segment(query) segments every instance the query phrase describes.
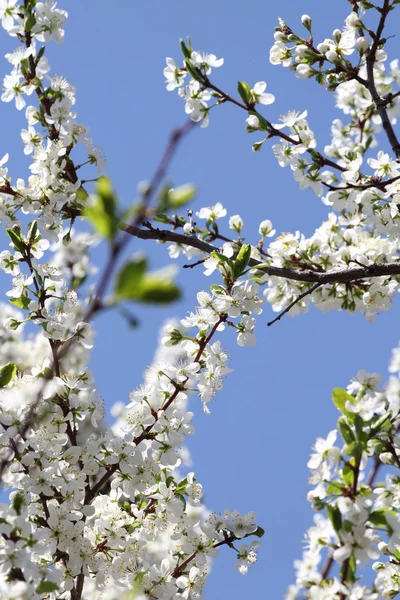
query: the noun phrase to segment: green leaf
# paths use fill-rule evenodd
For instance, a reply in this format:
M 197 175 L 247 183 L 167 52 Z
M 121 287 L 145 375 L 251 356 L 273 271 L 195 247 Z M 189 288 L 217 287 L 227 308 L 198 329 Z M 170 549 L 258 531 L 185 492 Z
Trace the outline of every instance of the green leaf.
M 19 226 L 15 225 L 14 224 L 13 228 L 7 228 L 6 231 L 8 236 L 15 247 L 18 250 L 22 252 L 24 250 L 25 246 L 21 236 L 21 230 Z
M 147 268 L 147 259 L 143 256 L 139 256 L 135 257 L 132 257 L 122 268 L 117 277 L 115 288 L 116 300 L 125 299 L 131 299 L 135 294 Z
M 115 301 L 121 301 L 126 300 L 156 304 L 168 304 L 180 298 L 180 291 L 173 281 L 162 276 L 162 271 L 150 273 L 146 274 L 147 260 L 143 257 L 137 258 L 133 257 L 128 263 L 126 263 L 118 275 L 115 287 Z
M 130 596 L 132 600 L 136 599 L 137 596 L 139 596 L 142 590 L 143 585 L 143 581 L 145 573 L 144 570 L 143 572 L 139 572 L 135 575 L 134 582 L 132 590 L 132 595 Z
M 342 518 L 341 513 L 338 507 L 333 505 L 328 505 L 326 511 L 327 509 L 327 515 L 331 522 L 336 532 L 339 532 L 342 528 Z
M 158 196 L 156 209 L 160 213 L 179 208 L 191 201 L 195 196 L 197 192 L 196 187 L 191 184 L 185 184 L 176 188 L 171 188 L 171 184 L 166 183 L 162 188 Z
M 354 404 L 355 398 L 349 394 L 343 389 L 339 388 L 334 388 L 332 395 L 332 400 L 335 405 L 338 409 L 341 412 L 347 417 L 353 419 L 354 415 L 350 412 L 345 409 L 345 405 L 347 401 Z
M 0 388 L 2 388 L 8 385 L 14 378 L 17 372 L 17 367 L 14 363 L 10 362 L 0 368 Z
M 35 241 L 36 239 L 38 229 L 37 222 L 35 219 L 30 225 L 28 229 L 28 239 L 31 243 Z
M 12 502 L 12 507 L 19 516 L 21 513 L 22 508 L 25 504 L 25 500 L 23 492 L 19 491 L 15 494 L 15 495 Z
M 179 289 L 173 281 L 161 279 L 159 276 L 154 276 L 150 275 L 144 277 L 135 295 L 137 296 L 130 298 L 139 302 L 157 304 L 168 304 L 180 298 L 181 294 Z
M 375 525 L 380 526 L 386 527 L 387 525 L 386 517 L 385 516 L 388 509 L 386 508 L 382 508 L 374 511 L 369 515 L 368 520 L 370 522 Z
M 256 270 L 261 270 L 265 269 L 270 268 L 271 264 L 266 262 L 265 263 L 261 263 L 256 265 L 251 266 L 250 268 Z
M 254 535 L 260 538 L 264 537 L 265 531 L 262 527 L 258 526 L 256 531 L 251 534 Z
M 355 573 L 356 575 L 356 566 L 357 566 L 354 552 L 353 552 L 350 557 L 348 563 L 347 576 L 347 580 L 350 582 L 355 582 L 356 580 Z
M 187 477 L 186 477 L 181 481 L 180 481 L 175 490 L 176 493 L 185 493 L 188 482 Z
M 42 580 L 39 584 L 37 588 L 37 593 L 49 593 L 59 589 L 59 587 L 56 583 L 46 580 Z
M 89 195 L 88 193 L 83 186 L 80 186 L 76 192 L 76 198 L 81 202 L 85 201 L 88 197 Z
M 84 209 L 84 214 L 88 219 L 96 231 L 102 236 L 109 239 L 113 239 L 117 233 L 119 220 L 116 213 L 117 203 L 115 195 L 112 189 L 111 183 L 109 179 L 105 177 L 100 177 L 97 184 L 94 203 Z
M 25 20 L 24 27 L 26 31 L 31 31 L 35 24 L 36 24 L 36 20 L 33 12 L 29 12 Z
M 251 255 L 251 246 L 248 244 L 243 244 L 241 247 L 239 252 L 234 263 L 234 274 L 236 278 L 241 276 L 248 265 Z
M 363 442 L 363 441 L 367 441 L 367 437 L 363 429 L 364 423 L 363 419 L 362 418 L 359 414 L 355 414 L 354 417 L 354 421 L 357 438 L 359 440 Z
M 346 487 L 346 486 L 337 482 L 331 482 L 327 487 L 327 495 L 342 495 L 343 489 L 347 488 Z
M 249 86 L 246 82 L 241 82 L 239 81 L 237 86 L 238 92 L 242 99 L 245 104 L 248 105 L 251 103 L 251 90 Z
M 180 39 L 180 44 L 181 50 L 185 59 L 190 59 L 191 55 L 191 53 L 187 47 L 183 39 Z
M 354 441 L 347 445 L 344 452 L 348 455 L 352 456 L 357 459 L 361 457 L 361 455 L 365 448 L 364 444 L 358 441 Z
M 350 444 L 355 441 L 355 437 L 353 432 L 352 430 L 346 421 L 344 417 L 340 417 L 337 424 L 342 437 L 344 441 L 348 444 Z
M 392 414 L 390 410 L 389 412 L 377 418 L 371 425 L 371 429 L 369 437 L 373 437 L 382 429 L 387 429 L 391 427 L 391 422 Z
M 200 72 L 191 64 L 190 60 L 186 59 L 185 61 L 185 65 L 188 72 L 191 76 L 194 79 L 200 82 L 203 82 L 203 78 Z
M 170 224 L 171 218 L 166 215 L 161 213 L 157 213 L 153 220 L 164 224 Z
M 342 477 L 345 484 L 350 487 L 353 485 L 354 481 L 354 471 L 350 466 L 346 465 L 345 465 L 342 470 Z
M 195 186 L 191 184 L 184 184 L 174 189 L 170 189 L 168 197 L 169 203 L 170 208 L 178 208 L 190 202 L 196 195 L 197 191 Z
M 11 298 L 9 299 L 10 303 L 17 307 L 24 310 L 28 309 L 29 303 L 30 305 L 31 299 L 26 295 L 21 295 L 20 297 L 16 298 Z

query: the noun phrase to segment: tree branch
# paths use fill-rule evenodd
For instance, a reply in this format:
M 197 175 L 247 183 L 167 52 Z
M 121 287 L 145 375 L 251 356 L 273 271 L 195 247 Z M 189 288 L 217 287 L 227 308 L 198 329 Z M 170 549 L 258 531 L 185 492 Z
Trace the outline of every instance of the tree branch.
M 385 25 L 386 19 L 391 9 L 390 0 L 385 0 L 381 12 L 381 16 L 373 43 L 366 59 L 366 63 L 368 84 L 368 88 L 370 92 L 377 109 L 378 114 L 381 118 L 383 127 L 393 151 L 397 159 L 400 159 L 400 144 L 389 118 L 386 108 L 387 102 L 384 98 L 383 100 L 378 93 L 375 82 L 374 73 L 374 66 L 376 59 L 376 55 L 379 45 L 381 42 L 381 38 Z
M 323 272 L 318 272 L 310 270 L 298 270 L 285 267 L 264 266 L 267 264 L 251 258 L 248 265 L 255 267 L 259 266 L 260 270 L 271 276 L 292 280 L 311 283 L 317 283 L 320 285 L 338 283 L 347 283 L 357 281 L 363 279 L 387 276 L 400 276 L 400 261 L 391 263 L 374 264 L 369 266 L 351 268 L 343 270 Z M 129 234 L 144 240 L 156 240 L 175 243 L 195 248 L 208 254 L 215 252 L 221 252 L 219 248 L 202 240 L 195 236 L 188 236 L 172 231 L 152 228 L 148 230 L 133 226 L 122 224 L 121 227 Z
M 272 325 L 278 321 L 287 313 L 291 310 L 291 308 L 301 301 L 303 298 L 311 294 L 323 284 L 320 283 L 316 283 L 312 288 L 306 291 L 301 294 L 284 309 L 276 318 L 269 322 L 267 324 L 268 327 Z

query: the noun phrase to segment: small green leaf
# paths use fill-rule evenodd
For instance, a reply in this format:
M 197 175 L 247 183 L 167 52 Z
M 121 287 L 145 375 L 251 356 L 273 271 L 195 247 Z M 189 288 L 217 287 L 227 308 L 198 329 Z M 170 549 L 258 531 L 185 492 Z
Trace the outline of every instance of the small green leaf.
M 262 527 L 258 526 L 255 532 L 252 533 L 252 535 L 254 535 L 260 538 L 264 537 L 265 531 Z
M 354 458 L 358 459 L 360 458 L 363 451 L 364 451 L 365 447 L 362 443 L 358 441 L 356 441 L 349 443 L 346 447 L 344 453 L 347 455 L 353 456 Z
M 191 184 L 185 184 L 175 188 L 169 190 L 168 198 L 170 207 L 175 209 L 180 207 L 190 202 L 196 195 L 197 191 L 195 186 Z
M 29 303 L 30 305 L 31 300 L 28 296 L 24 294 L 17 298 L 11 298 L 9 299 L 10 303 L 19 308 L 24 310 L 28 309 Z
M 162 213 L 157 213 L 153 220 L 164 224 L 170 224 L 171 220 L 168 216 Z
M 239 81 L 237 86 L 238 92 L 240 95 L 243 101 L 248 106 L 251 102 L 251 90 L 249 86 L 246 82 L 241 82 Z
M 38 230 L 37 222 L 35 219 L 30 225 L 28 229 L 28 239 L 31 243 L 35 241 L 36 239 L 37 234 Z
M 81 202 L 85 201 L 88 197 L 89 195 L 88 193 L 83 186 L 80 186 L 76 192 L 76 198 Z
M 180 44 L 181 50 L 185 59 L 190 59 L 191 55 L 191 53 L 187 47 L 183 39 L 180 39 Z
M 349 394 L 343 389 L 339 388 L 335 388 L 332 394 L 332 398 L 333 402 L 340 412 L 342 412 L 345 416 L 349 418 L 353 418 L 354 416 L 353 414 L 346 410 L 345 406 L 346 402 L 351 402 L 353 405 L 355 401 L 354 397 Z
M 355 441 L 355 436 L 352 430 L 346 421 L 344 417 L 340 417 L 337 424 L 342 437 L 345 442 L 345 443 L 350 444 Z
M 25 500 L 23 492 L 19 491 L 15 494 L 15 495 L 12 502 L 12 507 L 19 516 L 21 513 L 22 508 L 25 504 Z
M 157 304 L 168 304 L 180 298 L 180 290 L 171 279 L 163 277 L 162 272 L 155 272 L 146 274 L 147 261 L 144 257 L 134 258 L 126 263 L 118 275 L 115 287 L 115 297 L 116 301 L 122 301 L 126 300 Z
M 327 514 L 336 532 L 339 532 L 342 528 L 342 518 L 340 510 L 337 506 L 333 505 L 328 505 L 326 511 L 327 509 Z
M 36 23 L 36 20 L 33 12 L 30 11 L 27 16 L 25 20 L 24 27 L 26 31 L 30 32 Z
M 185 61 L 185 65 L 188 72 L 191 76 L 194 79 L 200 82 L 203 82 L 203 78 L 200 72 L 191 64 L 190 60 L 186 59 Z
M 59 587 L 56 583 L 46 580 L 42 580 L 39 584 L 36 591 L 41 594 L 53 592 L 59 589 Z
M 382 429 L 386 429 L 390 427 L 391 426 L 391 422 L 392 414 L 390 410 L 389 412 L 377 418 L 371 425 L 370 437 L 371 437 L 375 436 L 377 432 L 378 432 Z M 385 427 L 382 426 L 385 425 Z
M 7 228 L 6 231 L 8 236 L 15 247 L 18 250 L 22 252 L 24 250 L 25 246 L 23 241 L 22 239 L 20 226 L 14 225 L 13 228 Z
M 239 252 L 234 263 L 234 274 L 236 278 L 241 276 L 248 265 L 251 255 L 251 246 L 248 244 L 243 244 L 241 247 Z
M 117 233 L 119 220 L 116 213 L 117 201 L 109 179 L 105 177 L 101 177 L 98 181 L 93 204 L 85 208 L 84 213 L 96 231 L 101 235 L 109 239 L 113 239 Z
M 363 419 L 362 418 L 359 414 L 355 414 L 354 417 L 354 421 L 357 439 L 361 441 L 362 442 L 367 441 L 367 437 L 363 429 L 364 423 Z
M 130 298 L 144 303 L 163 304 L 168 304 L 180 298 L 181 294 L 179 288 L 170 280 L 163 280 L 158 276 L 149 275 L 144 277 L 136 293 L 136 297 Z
M 347 576 L 347 580 L 350 582 L 355 582 L 356 580 L 355 573 L 356 575 L 356 566 L 357 566 L 354 552 L 353 552 L 350 557 L 348 563 Z
M 354 470 L 349 466 L 345 465 L 342 470 L 342 476 L 343 480 L 346 485 L 351 487 L 353 485 L 354 481 Z
M 188 482 L 187 477 L 186 477 L 176 486 L 175 493 L 185 493 Z
M 382 508 L 374 511 L 369 515 L 368 520 L 370 522 L 375 525 L 380 526 L 386 527 L 387 525 L 386 517 L 385 516 L 388 509 L 386 508 Z
M 2 388 L 8 385 L 14 378 L 17 372 L 17 367 L 14 363 L 10 362 L 0 368 L 0 388 Z
M 131 594 L 129 597 L 130 600 L 135 600 L 141 593 L 143 586 L 143 581 L 145 573 L 144 571 L 142 572 L 138 572 L 135 576 Z
M 147 267 L 147 259 L 143 256 L 137 256 L 131 258 L 122 268 L 117 277 L 115 288 L 116 300 L 125 299 L 131 299 L 136 293 Z

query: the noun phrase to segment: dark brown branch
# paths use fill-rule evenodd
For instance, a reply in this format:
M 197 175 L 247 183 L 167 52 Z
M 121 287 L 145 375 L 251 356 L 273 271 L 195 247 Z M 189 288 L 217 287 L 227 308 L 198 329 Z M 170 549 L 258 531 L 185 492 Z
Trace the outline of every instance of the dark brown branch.
M 267 324 L 268 327 L 272 325 L 278 321 L 287 313 L 298 303 L 305 297 L 312 294 L 312 293 L 322 285 L 321 283 L 316 283 L 312 288 L 306 291 L 301 294 L 284 309 L 276 318 L 269 322 Z
M 232 103 L 250 114 L 257 114 L 254 103 L 247 105 L 237 100 L 216 86 L 205 76 L 199 73 L 203 78 L 204 86 L 214 91 L 222 97 L 223 101 Z M 279 137 L 296 146 L 302 144 L 301 140 L 296 140 L 286 134 L 282 131 L 276 128 L 268 121 L 269 126 L 267 132 L 269 137 Z M 316 159 L 320 166 L 329 166 L 343 172 L 347 171 L 346 168 L 339 165 L 333 161 L 319 153 L 318 159 Z M 306 151 L 314 154 L 315 156 L 316 152 L 311 149 Z
M 285 267 L 264 266 L 267 264 L 250 258 L 249 265 L 253 267 L 259 266 L 259 269 L 270 276 L 279 277 L 286 279 L 311 283 L 319 283 L 319 285 L 338 283 L 345 283 L 354 282 L 363 279 L 387 276 L 400 276 L 400 262 L 376 264 L 364 267 L 356 267 L 338 271 L 320 272 L 309 270 L 298 270 Z M 219 248 L 202 240 L 195 236 L 188 236 L 171 231 L 152 228 L 153 229 L 143 229 L 123 224 L 121 226 L 127 233 L 144 240 L 158 240 L 166 242 L 170 242 L 196 248 L 205 253 L 220 252 Z
M 386 108 L 387 102 L 384 98 L 383 100 L 378 93 L 375 82 L 374 73 L 374 66 L 376 59 L 376 54 L 379 46 L 382 40 L 382 35 L 385 25 L 386 19 L 391 9 L 390 0 L 384 0 L 383 6 L 381 9 L 381 16 L 375 36 L 370 50 L 367 55 L 366 62 L 368 84 L 368 88 L 375 104 L 378 113 L 381 118 L 383 127 L 393 151 L 397 159 L 400 159 L 400 144 L 389 118 Z

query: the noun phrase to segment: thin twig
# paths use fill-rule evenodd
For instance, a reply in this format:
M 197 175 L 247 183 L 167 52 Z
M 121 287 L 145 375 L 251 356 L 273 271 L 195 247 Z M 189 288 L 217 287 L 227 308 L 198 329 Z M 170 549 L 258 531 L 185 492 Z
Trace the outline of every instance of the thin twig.
M 281 319 L 284 315 L 290 311 L 292 307 L 299 303 L 303 298 L 311 294 L 317 289 L 323 285 L 320 283 L 316 283 L 312 288 L 306 291 L 301 294 L 284 309 L 276 318 L 269 322 L 267 324 L 268 327 L 272 325 Z

